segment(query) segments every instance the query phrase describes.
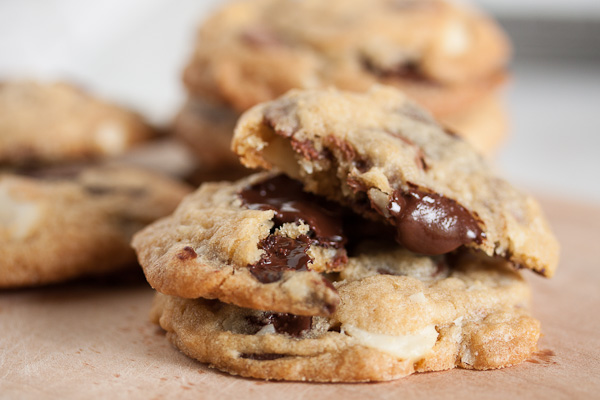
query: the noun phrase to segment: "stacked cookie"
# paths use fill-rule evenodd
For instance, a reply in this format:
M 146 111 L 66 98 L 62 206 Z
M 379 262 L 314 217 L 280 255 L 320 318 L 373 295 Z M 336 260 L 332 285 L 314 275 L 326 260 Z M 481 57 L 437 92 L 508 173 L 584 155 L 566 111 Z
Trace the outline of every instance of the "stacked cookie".
M 152 312 L 153 319 L 167 331 L 168 338 L 187 355 L 232 374 L 267 379 L 325 381 L 376 381 L 393 379 L 417 372 L 455 368 L 490 369 L 515 365 L 535 351 L 540 332 L 539 322 L 529 313 L 529 288 L 516 269 L 525 267 L 550 278 L 558 261 L 558 245 L 537 203 L 494 174 L 475 148 L 437 123 L 429 113 L 392 87 L 376 87 L 364 94 L 327 90 L 293 91 L 274 101 L 257 105 L 241 116 L 234 133 L 233 148 L 245 166 L 270 169 L 235 182 L 207 183 L 185 199 L 173 214 L 136 233 L 132 243 L 149 282 L 158 292 Z
M 135 264 L 135 254 L 128 243 L 135 232 L 154 220 L 171 212 L 189 190 L 187 186 L 156 173 L 136 168 L 106 164 L 107 157 L 123 154 L 132 147 L 153 137 L 155 132 L 136 114 L 99 100 L 67 84 L 43 84 L 31 82 L 5 82 L 0 85 L 0 243 L 0 289 L 54 283 L 81 276 L 104 273 Z
M 184 73 L 184 82 L 190 97 L 176 119 L 175 131 L 196 150 L 206 168 L 220 168 L 238 163 L 229 151 L 229 143 L 235 122 L 241 113 L 259 102 L 271 100 L 293 88 L 325 88 L 333 86 L 345 90 L 366 91 L 375 83 L 388 85 L 401 89 L 485 154 L 494 153 L 506 131 L 505 113 L 497 98 L 498 90 L 506 78 L 505 68 L 509 57 L 509 46 L 505 37 L 493 21 L 473 10 L 441 0 L 310 0 L 300 1 L 254 0 L 235 2 L 226 6 L 206 21 L 199 31 L 195 51 Z

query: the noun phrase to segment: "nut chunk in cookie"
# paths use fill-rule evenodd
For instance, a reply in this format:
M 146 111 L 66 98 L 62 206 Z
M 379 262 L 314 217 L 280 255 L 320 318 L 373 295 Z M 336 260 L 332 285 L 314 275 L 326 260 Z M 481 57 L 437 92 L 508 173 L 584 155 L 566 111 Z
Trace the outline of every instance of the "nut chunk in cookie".
M 302 316 L 254 310 L 207 299 L 185 299 L 157 294 L 151 317 L 167 331 L 168 340 L 189 356 L 232 374 L 263 379 L 334 382 L 379 381 L 395 379 L 417 372 L 445 370 L 457 367 L 482 370 L 506 367 L 523 361 L 534 351 L 540 334 L 538 322 L 528 312 L 529 288 L 518 272 L 511 269 L 505 260 L 484 261 L 466 256 L 441 270 L 435 266 L 440 261 L 428 256 L 418 256 L 404 250 L 366 252 L 356 258 L 350 258 L 344 279 L 335 284 L 342 302 L 331 316 Z
M 294 90 L 274 101 L 263 103 L 246 112 L 237 123 L 232 146 L 246 166 L 280 170 L 304 183 L 305 189 L 347 206 L 366 217 L 395 227 L 397 241 L 412 252 L 432 255 L 447 253 L 461 247 L 478 249 L 489 255 L 506 258 L 514 264 L 531 269 L 545 276 L 552 276 L 558 261 L 558 245 L 537 202 L 495 175 L 482 157 L 467 143 L 441 126 L 424 110 L 393 88 L 378 86 L 364 95 L 334 90 Z
M 187 298 L 216 298 L 224 302 L 250 308 L 303 315 L 329 315 L 339 303 L 339 296 L 329 280 L 321 274 L 340 270 L 347 260 L 340 207 L 302 190 L 302 184 L 283 175 L 258 174 L 233 183 L 206 183 L 183 201 L 174 214 L 153 224 L 136 235 L 132 244 L 150 284 L 161 293 Z

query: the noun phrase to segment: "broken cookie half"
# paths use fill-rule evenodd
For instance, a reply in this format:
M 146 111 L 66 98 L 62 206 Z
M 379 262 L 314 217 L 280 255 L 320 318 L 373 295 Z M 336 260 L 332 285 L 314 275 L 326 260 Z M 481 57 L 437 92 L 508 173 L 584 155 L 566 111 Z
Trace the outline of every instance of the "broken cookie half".
M 136 235 L 132 243 L 149 282 L 159 292 L 186 298 L 217 298 L 225 302 L 252 308 L 305 315 L 329 315 L 340 302 L 333 284 L 321 274 L 340 270 L 347 262 L 341 207 L 302 190 L 302 184 L 284 176 L 262 173 L 231 183 L 208 183 L 183 201 L 173 215 L 154 224 Z
M 256 106 L 243 115 L 236 128 L 232 146 L 246 166 L 280 170 L 303 182 L 305 189 L 347 206 L 363 216 L 395 227 L 398 243 L 415 252 L 426 254 L 443 254 L 464 246 L 482 251 L 491 256 L 502 257 L 521 267 L 529 268 L 547 277 L 553 276 L 558 260 L 558 245 L 537 202 L 495 175 L 484 159 L 466 142 L 440 125 L 425 111 L 397 90 L 386 87 L 375 87 L 366 94 L 356 94 L 333 90 L 314 90 L 292 91 L 277 100 Z

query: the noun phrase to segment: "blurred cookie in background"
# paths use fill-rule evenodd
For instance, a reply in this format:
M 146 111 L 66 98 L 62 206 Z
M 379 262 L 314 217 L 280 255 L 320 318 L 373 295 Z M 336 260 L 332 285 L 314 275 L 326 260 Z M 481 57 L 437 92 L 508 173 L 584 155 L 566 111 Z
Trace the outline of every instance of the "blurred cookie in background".
M 506 68 L 510 57 L 510 45 L 502 30 L 489 18 L 472 9 L 438 0 L 376 0 L 283 2 L 274 0 L 253 0 L 228 4 L 206 20 L 199 30 L 195 49 L 183 77 L 189 98 L 176 120 L 175 132 L 196 151 L 203 164 L 210 168 L 237 164 L 229 154 L 229 143 L 233 126 L 241 113 L 259 102 L 271 100 L 293 88 L 321 88 L 333 86 L 344 90 L 365 91 L 375 84 L 391 85 L 402 90 L 469 141 L 481 152 L 490 155 L 498 148 L 506 130 L 505 113 L 497 99 L 497 93 L 507 78 Z M 481 102 L 496 104 L 482 110 Z
M 158 173 L 122 166 L 80 166 L 71 165 L 51 168 L 15 170 L 0 172 L 0 240 L 3 244 L 0 248 L 0 288 L 11 288 L 31 286 L 60 282 L 78 277 L 103 274 L 136 265 L 135 253 L 129 244 L 132 235 L 149 223 L 172 212 L 181 200 L 191 190 L 188 186 Z
M 144 122 L 140 116 L 130 111 L 98 99 L 68 83 L 42 83 L 31 81 L 13 81 L 0 83 L 0 165 L 11 165 L 52 164 L 93 159 L 122 154 L 137 144 L 156 136 L 156 131 Z

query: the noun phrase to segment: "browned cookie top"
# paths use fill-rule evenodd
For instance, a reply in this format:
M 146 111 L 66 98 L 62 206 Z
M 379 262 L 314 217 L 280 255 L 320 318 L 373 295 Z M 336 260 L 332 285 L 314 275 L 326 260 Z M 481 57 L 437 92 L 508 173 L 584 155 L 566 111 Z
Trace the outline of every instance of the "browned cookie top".
M 303 181 L 306 189 L 351 207 L 368 218 L 384 221 L 395 227 L 397 241 L 414 252 L 426 254 L 443 254 L 463 246 L 482 250 L 490 256 L 505 257 L 517 265 L 532 269 L 546 276 L 552 276 L 558 262 L 558 245 L 537 202 L 494 174 L 483 158 L 467 143 L 435 122 L 429 114 L 393 88 L 377 87 L 365 94 L 354 94 L 333 90 L 292 91 L 278 100 L 258 105 L 242 116 L 234 134 L 233 147 L 246 166 L 279 169 L 292 177 Z

